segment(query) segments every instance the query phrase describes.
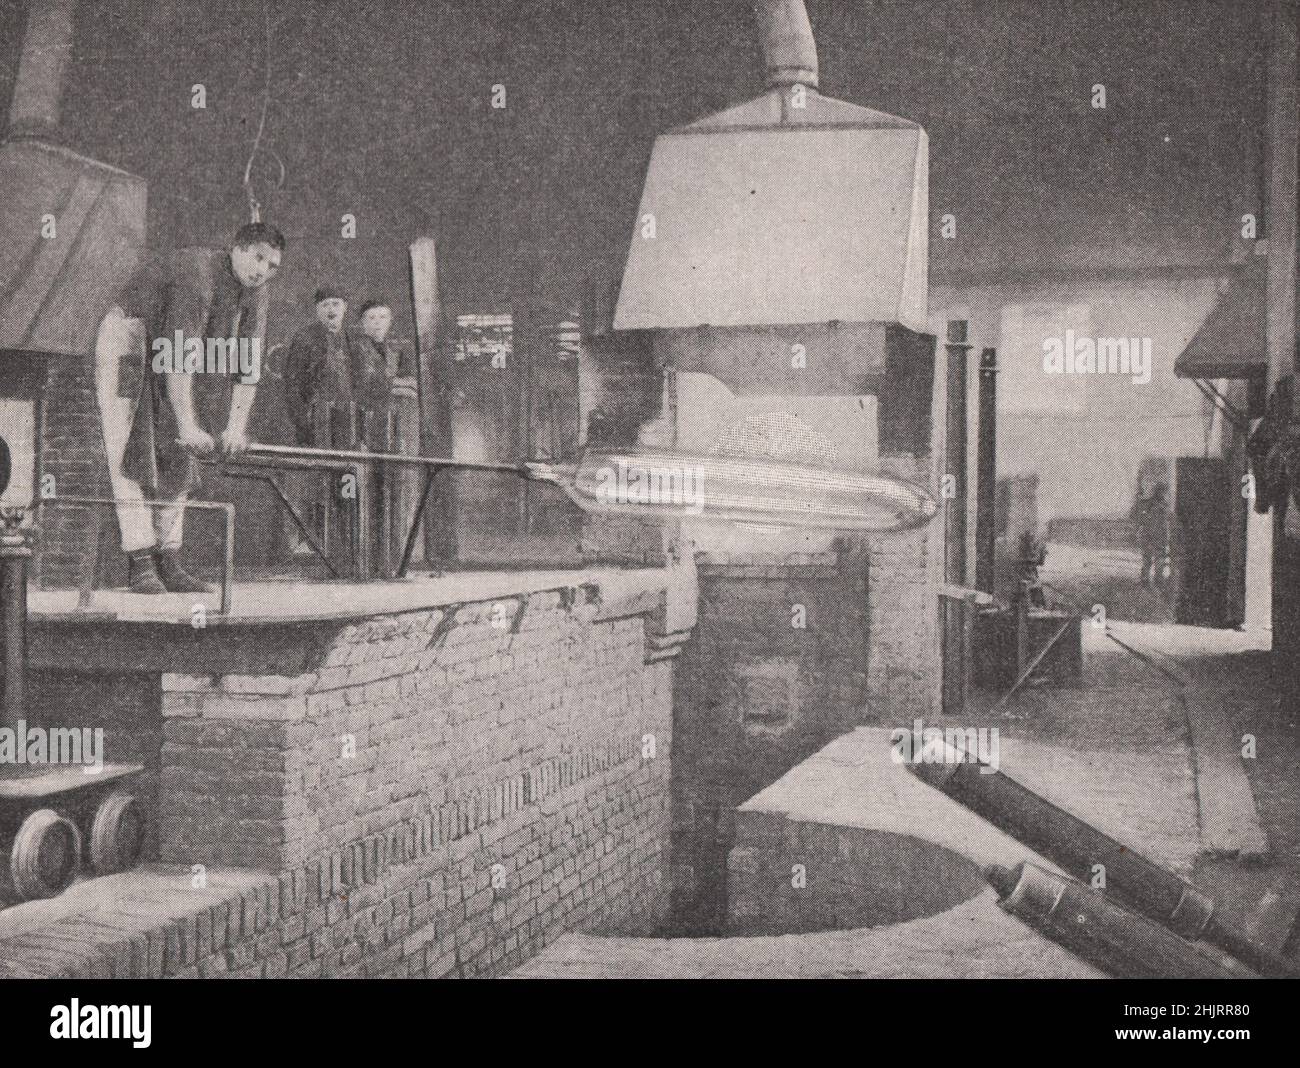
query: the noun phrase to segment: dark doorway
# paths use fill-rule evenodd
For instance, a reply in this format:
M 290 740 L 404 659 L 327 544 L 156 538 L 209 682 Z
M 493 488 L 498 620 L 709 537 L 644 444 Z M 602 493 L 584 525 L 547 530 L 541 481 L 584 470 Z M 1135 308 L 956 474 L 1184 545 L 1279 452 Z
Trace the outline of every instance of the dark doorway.
M 1175 508 L 1179 546 L 1175 555 L 1179 562 L 1180 579 L 1175 622 L 1202 626 L 1233 627 L 1242 624 L 1239 606 L 1244 605 L 1244 571 L 1230 566 L 1232 525 L 1239 520 L 1244 504 L 1228 463 L 1222 459 L 1178 458 L 1176 462 L 1176 489 Z

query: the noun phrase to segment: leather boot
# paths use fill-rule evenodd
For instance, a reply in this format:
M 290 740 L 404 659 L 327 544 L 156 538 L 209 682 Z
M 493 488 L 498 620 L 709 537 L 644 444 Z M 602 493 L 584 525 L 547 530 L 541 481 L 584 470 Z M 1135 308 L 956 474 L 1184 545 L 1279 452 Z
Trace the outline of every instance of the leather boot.
M 212 593 L 211 587 L 190 575 L 179 565 L 177 549 L 161 549 L 155 551 L 154 556 L 157 574 L 166 590 L 175 593 Z
M 130 592 L 144 594 L 162 594 L 168 591 L 161 580 L 155 566 L 153 549 L 145 549 L 128 553 L 128 587 Z

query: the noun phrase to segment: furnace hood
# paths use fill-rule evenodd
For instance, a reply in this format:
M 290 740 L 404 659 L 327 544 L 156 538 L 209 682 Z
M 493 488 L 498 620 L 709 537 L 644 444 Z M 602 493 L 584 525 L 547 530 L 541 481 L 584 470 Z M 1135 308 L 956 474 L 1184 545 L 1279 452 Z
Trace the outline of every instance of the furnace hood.
M 66 355 L 83 355 L 91 350 L 98 319 L 126 278 L 144 239 L 145 184 L 139 178 L 60 147 L 30 139 L 0 143 L 0 253 L 0 350 L 24 350 Z
M 1174 369 L 1176 377 L 1196 379 L 1239 378 L 1265 378 L 1268 366 L 1265 329 L 1266 285 L 1264 256 L 1254 256 L 1235 271 L 1227 289 L 1220 297 L 1185 349 L 1176 359 Z
M 660 135 L 654 145 L 615 314 L 615 330 L 824 323 L 896 323 L 918 332 L 927 330 L 928 144 L 924 130 L 913 122 L 818 94 L 812 87 L 776 85 L 759 98 Z
M 0 145 L 0 351 L 2 360 L 20 359 L 23 352 L 83 356 L 90 351 L 99 318 L 125 279 L 145 238 L 145 183 L 133 175 L 78 154 L 59 144 L 59 121 L 62 86 L 73 43 L 75 0 L 47 0 L 29 5 L 24 45 L 13 93 L 6 141 Z

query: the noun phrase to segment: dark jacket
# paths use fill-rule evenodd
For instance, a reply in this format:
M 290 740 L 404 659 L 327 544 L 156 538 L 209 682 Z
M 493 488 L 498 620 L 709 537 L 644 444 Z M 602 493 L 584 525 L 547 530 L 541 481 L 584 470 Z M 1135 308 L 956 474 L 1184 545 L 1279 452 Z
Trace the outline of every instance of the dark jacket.
M 291 341 L 282 373 L 286 406 L 293 424 L 297 443 L 305 447 L 347 449 L 355 448 L 358 443 L 354 367 L 362 363 L 364 356 L 357 336 L 345 328 L 332 335 L 320 322 L 314 322 L 296 333 Z
M 357 406 L 358 435 L 372 451 L 391 451 L 392 446 L 389 419 L 392 409 L 391 396 L 392 376 L 390 368 L 390 348 L 386 343 L 378 344 L 365 335 L 358 332 L 354 349 L 353 377 L 354 399 Z
M 187 338 L 248 338 L 264 346 L 269 296 L 267 288 L 245 289 L 233 274 L 228 250 L 189 247 L 171 253 L 150 253 L 140 262 L 115 300 L 125 316 L 145 321 L 146 345 L 139 358 L 120 361 L 119 396 L 140 398 L 124 457 L 124 472 L 143 487 L 169 495 L 197 486 L 197 463 L 176 444 L 177 424 L 166 394 L 165 378 L 153 370 L 153 344 L 157 338 L 173 339 L 178 329 Z M 201 427 L 215 436 L 226 427 L 232 384 L 245 381 L 236 371 L 228 376 L 209 374 L 191 375 L 195 409 Z
M 1144 497 L 1136 501 L 1130 514 L 1135 526 L 1139 547 L 1146 551 L 1162 551 L 1169 548 L 1172 530 L 1172 517 L 1164 498 Z

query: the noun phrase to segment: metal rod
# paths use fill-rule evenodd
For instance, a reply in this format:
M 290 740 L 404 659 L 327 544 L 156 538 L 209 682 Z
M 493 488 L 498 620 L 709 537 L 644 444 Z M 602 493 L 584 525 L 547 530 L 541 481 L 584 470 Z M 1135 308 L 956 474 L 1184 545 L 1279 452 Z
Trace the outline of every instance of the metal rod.
M 1077 617 L 1070 616 L 1064 620 L 1046 644 L 1034 656 L 1022 670 L 1010 689 L 1004 695 L 995 707 L 995 711 L 1001 710 L 1010 699 L 1030 676 Z M 1028 615 L 1026 607 L 1023 611 L 1024 626 L 1020 629 L 1023 634 L 1027 635 L 1028 628 L 1027 623 Z
M 948 322 L 945 443 L 945 473 L 948 480 L 955 480 L 955 490 L 945 501 L 945 582 L 957 586 L 966 586 L 966 545 L 968 488 L 967 421 L 967 356 L 972 346 L 966 343 L 967 322 L 959 320 Z M 966 706 L 969 674 L 969 609 L 964 602 L 948 600 L 943 603 L 942 707 L 946 716 L 959 715 Z
M 22 510 L 12 509 L 3 514 L 3 531 L 0 536 L 0 622 L 2 626 L 4 675 L 3 704 L 0 713 L 0 723 L 13 729 L 26 713 L 26 691 L 27 639 L 26 632 L 27 610 L 27 564 L 31 554 L 29 535 L 21 526 Z
M 90 608 L 94 591 L 97 586 L 103 549 L 106 539 L 106 528 L 101 510 L 94 508 L 92 534 L 90 541 L 92 548 L 83 564 L 78 591 L 78 609 Z
M 350 535 L 354 576 L 357 580 L 364 581 L 370 579 L 370 552 L 371 544 L 369 492 L 371 488 L 369 478 L 363 483 L 363 472 L 360 465 L 352 467 L 352 473 L 355 491 L 351 499 L 351 526 Z
M 341 578 L 337 570 L 330 561 L 326 552 L 316 539 L 273 475 L 257 472 L 245 472 L 226 469 L 224 473 L 231 477 L 265 482 L 273 488 L 295 524 L 303 535 L 312 549 L 325 565 L 333 577 Z
M 220 594 L 220 613 L 224 615 L 229 612 L 232 599 L 233 574 L 235 563 L 235 519 L 234 508 L 231 504 L 225 510 L 224 518 L 225 530 L 224 563 Z
M 446 458 L 415 456 L 359 450 L 331 450 L 289 446 L 254 444 L 243 455 L 251 457 L 281 457 L 293 459 L 362 463 L 383 463 L 440 469 L 446 467 L 473 470 L 509 472 L 525 478 L 530 477 L 522 464 L 465 461 Z
M 422 520 L 425 509 L 433 484 L 434 479 L 438 472 L 439 468 L 434 467 L 426 469 L 424 483 L 422 489 L 405 542 L 403 551 L 396 577 L 405 578 L 416 541 L 420 533 Z
M 1212 383 L 1200 378 L 1194 378 L 1193 383 L 1207 400 L 1225 416 L 1235 429 L 1244 434 L 1249 434 L 1250 428 L 1250 419 L 1232 404 Z
M 61 496 L 54 499 L 41 501 L 38 507 L 42 510 L 50 506 L 122 506 L 148 508 L 179 507 L 184 510 L 221 511 L 225 516 L 225 525 L 227 540 L 222 582 L 223 591 L 228 591 L 232 577 L 234 554 L 233 549 L 234 505 L 226 502 L 194 501 L 189 500 L 177 501 L 127 500 L 112 498 L 100 498 L 73 496 Z M 224 613 L 230 602 L 229 592 L 223 592 L 221 613 Z

